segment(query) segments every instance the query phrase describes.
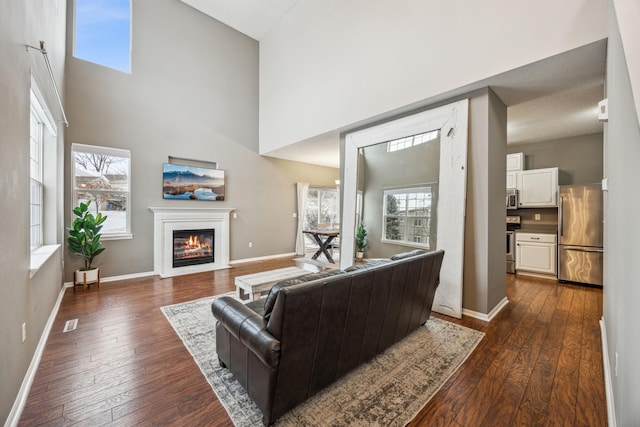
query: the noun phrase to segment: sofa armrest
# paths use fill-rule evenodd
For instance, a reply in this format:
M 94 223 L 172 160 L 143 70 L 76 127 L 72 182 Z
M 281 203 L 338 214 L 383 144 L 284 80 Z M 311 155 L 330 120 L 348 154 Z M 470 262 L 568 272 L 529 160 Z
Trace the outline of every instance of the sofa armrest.
M 263 320 L 261 316 L 247 307 L 239 301 L 233 298 L 225 296 L 215 299 L 212 303 L 211 309 L 214 316 L 231 334 L 248 348 L 264 363 L 268 366 L 273 368 L 278 365 L 280 356 L 280 342 L 267 331 Z

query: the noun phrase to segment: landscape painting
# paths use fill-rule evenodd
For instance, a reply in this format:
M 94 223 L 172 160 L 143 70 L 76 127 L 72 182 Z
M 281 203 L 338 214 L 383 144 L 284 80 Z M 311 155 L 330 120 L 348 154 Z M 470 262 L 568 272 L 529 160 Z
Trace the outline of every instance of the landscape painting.
M 216 169 L 188 166 L 175 164 L 163 163 L 163 199 L 170 199 L 202 200 L 209 201 L 225 201 L 225 171 Z

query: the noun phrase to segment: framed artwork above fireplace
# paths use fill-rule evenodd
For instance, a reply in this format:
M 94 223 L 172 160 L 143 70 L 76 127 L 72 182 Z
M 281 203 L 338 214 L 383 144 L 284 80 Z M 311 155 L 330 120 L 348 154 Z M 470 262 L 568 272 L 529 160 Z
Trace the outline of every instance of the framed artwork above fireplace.
M 169 163 L 163 163 L 163 199 L 203 200 L 208 201 L 225 201 L 225 170 L 191 166 Z

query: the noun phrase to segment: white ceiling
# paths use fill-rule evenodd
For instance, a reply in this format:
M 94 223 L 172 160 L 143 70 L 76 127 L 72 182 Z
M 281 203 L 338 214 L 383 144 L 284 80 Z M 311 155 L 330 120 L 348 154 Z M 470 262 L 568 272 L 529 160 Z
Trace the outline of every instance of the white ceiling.
M 181 0 L 181 1 L 252 38 L 259 41 L 266 35 L 269 31 L 299 0 Z
M 602 132 L 603 126 L 597 119 L 597 103 L 604 98 L 604 75 L 606 55 L 606 41 L 601 41 L 487 79 L 425 101 L 425 105 L 444 100 L 483 87 L 491 87 L 508 108 L 507 144 L 518 144 L 540 142 Z M 295 6 L 298 0 L 180 0 L 258 41 L 265 36 L 274 25 Z M 280 158 L 334 167 L 339 167 L 339 129 L 335 131 L 306 140 L 269 154 Z

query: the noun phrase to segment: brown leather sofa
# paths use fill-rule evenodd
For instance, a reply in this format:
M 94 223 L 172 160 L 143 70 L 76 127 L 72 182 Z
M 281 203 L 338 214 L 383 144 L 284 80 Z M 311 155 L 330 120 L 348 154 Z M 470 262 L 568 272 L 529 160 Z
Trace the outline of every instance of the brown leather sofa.
M 216 333 L 216 346 L 220 364 L 229 368 L 262 412 L 264 425 L 268 425 L 288 411 L 332 383 L 345 374 L 383 351 L 409 334 L 429 319 L 445 251 L 431 252 L 415 251 L 393 257 L 388 261 L 357 265 L 346 270 L 311 274 L 275 285 L 266 300 L 257 301 L 246 305 L 231 297 L 220 297 L 212 302 L 212 312 L 217 320 Z

